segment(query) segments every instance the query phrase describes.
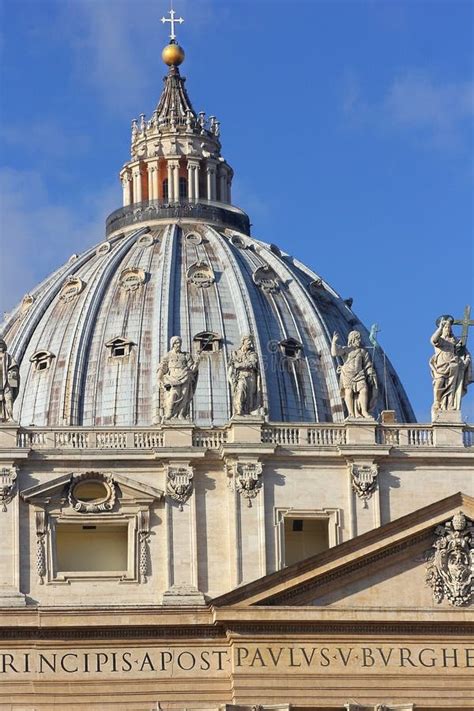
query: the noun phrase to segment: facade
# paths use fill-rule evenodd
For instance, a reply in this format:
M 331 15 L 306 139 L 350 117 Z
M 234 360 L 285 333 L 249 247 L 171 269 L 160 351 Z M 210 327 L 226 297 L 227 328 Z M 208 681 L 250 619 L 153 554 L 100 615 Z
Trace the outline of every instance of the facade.
M 433 338 L 434 421 L 419 425 L 395 370 L 346 301 L 316 273 L 274 245 L 252 238 L 248 215 L 231 203 L 232 168 L 222 156 L 219 120 L 194 111 L 179 69 L 185 53 L 173 39 L 162 53 L 169 70 L 155 112 L 132 123 L 131 157 L 120 172 L 124 205 L 108 217 L 104 242 L 67 262 L 27 296 L 3 324 L 0 358 L 0 526 L 4 543 L 0 554 L 0 708 L 34 711 L 54 709 L 198 710 L 467 709 L 474 705 L 472 618 L 473 429 L 461 423 L 461 399 L 471 379 L 466 337 L 453 334 L 453 318 L 442 317 Z

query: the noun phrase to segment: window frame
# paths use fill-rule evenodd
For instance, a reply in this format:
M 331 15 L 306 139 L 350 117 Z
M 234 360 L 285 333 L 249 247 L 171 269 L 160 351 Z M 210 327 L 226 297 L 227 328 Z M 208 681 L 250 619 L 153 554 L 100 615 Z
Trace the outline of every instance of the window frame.
M 329 548 L 333 547 L 341 542 L 341 508 L 304 509 L 288 507 L 275 507 L 274 512 L 275 538 L 275 560 L 276 570 L 280 570 L 288 566 L 285 561 L 285 519 L 323 519 L 327 521 L 328 525 L 328 534 Z

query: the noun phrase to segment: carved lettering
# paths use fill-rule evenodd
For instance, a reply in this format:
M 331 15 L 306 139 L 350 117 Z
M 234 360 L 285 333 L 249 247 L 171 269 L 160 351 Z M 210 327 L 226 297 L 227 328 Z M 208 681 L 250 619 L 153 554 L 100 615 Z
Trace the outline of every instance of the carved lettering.
M 420 664 L 421 665 L 425 667 L 431 667 L 435 666 L 436 661 L 434 656 L 435 650 L 431 648 L 426 648 L 419 651 L 418 660 Z M 424 659 L 425 652 L 430 652 L 433 656 L 429 657 L 429 661 L 425 662 Z
M 409 663 L 409 664 L 414 667 L 418 666 L 412 661 L 411 656 L 411 650 L 407 648 L 400 648 L 400 666 L 403 667 L 405 666 L 405 662 Z
M 442 648 L 443 662 L 443 666 L 448 667 L 450 666 L 449 661 L 451 659 L 455 662 L 451 665 L 454 667 L 458 667 L 457 649 L 453 648 L 450 654 L 448 648 Z
M 155 668 L 152 663 L 150 657 L 148 653 L 146 653 L 142 661 L 139 671 L 143 671 L 146 664 L 148 666 L 150 671 L 155 671 Z M 178 659 L 178 666 L 179 664 L 179 657 Z
M 375 665 L 375 659 L 373 655 L 372 650 L 369 648 L 363 647 L 362 649 L 363 661 L 362 663 L 364 667 L 371 667 Z

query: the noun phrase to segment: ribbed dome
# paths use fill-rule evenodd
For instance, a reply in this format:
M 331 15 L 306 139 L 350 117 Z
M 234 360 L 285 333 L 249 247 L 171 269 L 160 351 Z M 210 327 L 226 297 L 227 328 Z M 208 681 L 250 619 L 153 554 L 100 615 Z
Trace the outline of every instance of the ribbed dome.
M 338 382 L 337 361 L 330 353 L 332 332 L 338 331 L 343 343 L 354 327 L 362 333 L 363 346 L 370 347 L 367 330 L 337 293 L 311 270 L 277 248 L 223 226 L 182 219 L 176 224 L 155 221 L 128 227 L 125 232 L 111 234 L 108 241 L 72 259 L 46 280 L 9 316 L 2 329 L 9 351 L 20 365 L 21 389 L 15 404 L 15 417 L 22 425 L 147 426 L 159 421 L 156 371 L 173 335 L 181 335 L 184 350 L 196 352 L 201 343 L 210 344 L 214 333 L 214 350 L 204 350 L 192 411 L 192 421 L 201 426 L 222 425 L 232 417 L 227 370 L 230 353 L 239 346 L 242 335 L 253 334 L 260 364 L 265 415 L 273 421 L 337 422 L 345 418 Z M 414 421 L 413 412 L 397 376 L 387 359 L 385 378 L 382 353 L 377 349 L 374 359 L 380 388 L 377 410 L 394 409 L 400 422 Z

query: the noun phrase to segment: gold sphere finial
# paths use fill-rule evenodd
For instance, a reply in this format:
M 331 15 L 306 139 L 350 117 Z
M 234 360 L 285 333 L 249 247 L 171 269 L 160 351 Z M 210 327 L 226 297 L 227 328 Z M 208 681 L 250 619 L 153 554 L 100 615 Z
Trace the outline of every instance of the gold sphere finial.
M 162 58 L 165 64 L 169 66 L 177 66 L 181 65 L 185 57 L 185 53 L 182 47 L 174 42 L 172 42 L 163 48 L 162 54 Z

